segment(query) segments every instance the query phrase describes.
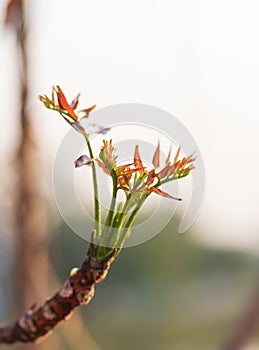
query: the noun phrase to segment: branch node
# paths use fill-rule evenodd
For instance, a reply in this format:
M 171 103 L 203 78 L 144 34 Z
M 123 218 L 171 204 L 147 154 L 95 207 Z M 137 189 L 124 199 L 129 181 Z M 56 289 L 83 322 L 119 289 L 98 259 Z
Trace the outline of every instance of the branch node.
M 66 281 L 64 285 L 62 287 L 59 292 L 60 297 L 64 298 L 68 298 L 72 296 L 73 294 L 73 289 L 71 285 L 70 281 Z
M 53 309 L 47 304 L 46 303 L 43 307 L 43 315 L 45 319 L 50 320 L 54 320 L 57 316 Z
M 80 305 L 87 305 L 93 297 L 94 295 L 94 287 L 93 287 L 90 289 L 84 290 L 79 292 L 76 296 L 77 299 Z

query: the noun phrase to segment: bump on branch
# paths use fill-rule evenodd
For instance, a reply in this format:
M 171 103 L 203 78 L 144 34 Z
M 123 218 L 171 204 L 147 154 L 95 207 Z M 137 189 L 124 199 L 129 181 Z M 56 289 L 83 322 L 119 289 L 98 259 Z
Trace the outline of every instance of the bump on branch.
M 106 278 L 109 268 L 114 259 L 116 254 L 116 250 L 111 251 L 102 261 L 98 261 L 96 254 L 96 249 L 92 241 L 89 247 L 86 258 L 79 269 L 72 269 L 69 278 L 57 292 L 52 297 L 47 299 L 41 306 L 34 305 L 21 316 L 18 320 L 9 322 L 0 326 L 0 343 L 11 344 L 17 342 L 35 342 L 42 339 L 43 336 L 47 336 L 62 320 L 66 320 L 70 318 L 75 308 L 81 305 L 86 305 L 90 302 L 94 295 L 94 290 L 95 284 L 99 283 Z

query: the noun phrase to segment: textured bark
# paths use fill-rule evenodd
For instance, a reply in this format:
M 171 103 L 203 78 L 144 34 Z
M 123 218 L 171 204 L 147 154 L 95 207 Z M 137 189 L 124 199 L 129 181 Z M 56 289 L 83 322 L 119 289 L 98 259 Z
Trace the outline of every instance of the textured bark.
M 39 344 L 35 344 L 38 350 L 43 349 L 41 350 L 49 349 L 53 350 L 64 349 L 64 343 L 68 349 L 85 350 L 87 343 L 87 348 L 93 350 L 101 350 L 98 344 L 92 337 L 89 331 L 86 326 L 82 317 L 82 312 L 73 312 L 73 318 L 71 322 L 64 322 L 60 328 L 58 333 L 56 332 Z M 55 271 L 50 264 L 49 267 L 49 272 L 50 284 L 54 290 L 59 290 L 61 283 Z M 29 343 L 24 343 L 23 346 L 27 349 Z M 21 345 L 21 343 L 18 344 Z
M 94 295 L 94 288 L 95 284 L 100 283 L 106 276 L 111 263 L 114 261 L 115 252 L 113 252 L 102 261 L 98 262 L 93 244 L 91 244 L 88 251 L 87 256 L 80 269 L 75 270 L 71 270 L 70 277 L 57 292 L 52 297 L 47 299 L 41 306 L 34 305 L 23 315 L 16 321 L 12 321 L 0 326 L 0 344 L 5 343 L 10 344 L 16 342 L 34 342 L 40 338 L 48 334 L 63 320 L 67 320 L 72 314 L 75 308 L 81 305 L 86 305 L 90 302 Z

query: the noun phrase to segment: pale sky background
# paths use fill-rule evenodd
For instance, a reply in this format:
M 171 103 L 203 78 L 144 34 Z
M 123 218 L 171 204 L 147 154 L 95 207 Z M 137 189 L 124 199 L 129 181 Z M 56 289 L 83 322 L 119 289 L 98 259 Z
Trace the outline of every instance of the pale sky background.
M 170 112 L 187 127 L 200 147 L 206 167 L 206 189 L 204 205 L 194 227 L 209 244 L 259 251 L 259 136 L 259 40 L 258 1 L 213 1 L 135 0 L 129 1 L 43 0 L 27 0 L 30 11 L 31 35 L 30 69 L 32 74 L 31 105 L 44 159 L 49 167 L 53 162 L 56 151 L 68 129 L 63 121 L 42 108 L 37 99 L 38 93 L 49 93 L 53 84 L 60 84 L 69 96 L 73 97 L 79 90 L 82 94 L 81 106 L 97 103 L 99 108 L 115 104 L 131 102 L 153 105 Z M 3 165 L 11 161 L 9 157 L 16 138 L 15 130 L 17 93 L 14 88 L 17 79 L 15 41 L 11 31 L 0 30 L 0 92 L 1 130 L 0 134 L 1 196 L 8 186 L 11 169 Z M 2 14 L 5 1 L 1 1 L 0 8 Z

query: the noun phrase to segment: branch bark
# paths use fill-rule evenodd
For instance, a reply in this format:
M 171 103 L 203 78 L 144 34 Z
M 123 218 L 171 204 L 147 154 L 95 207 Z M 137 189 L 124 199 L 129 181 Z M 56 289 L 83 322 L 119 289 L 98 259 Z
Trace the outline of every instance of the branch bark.
M 115 251 L 108 255 L 105 259 L 100 262 L 97 260 L 93 243 L 91 243 L 84 261 L 81 267 L 77 270 L 71 270 L 70 276 L 60 289 L 52 297 L 47 299 L 41 306 L 34 305 L 21 316 L 18 320 L 8 322 L 0 327 L 0 344 L 4 343 L 9 344 L 17 342 L 34 342 L 47 335 L 62 321 L 70 318 L 75 308 L 82 305 L 86 305 L 90 302 L 94 295 L 94 290 L 95 284 L 99 283 L 106 278 L 110 264 L 114 261 Z

